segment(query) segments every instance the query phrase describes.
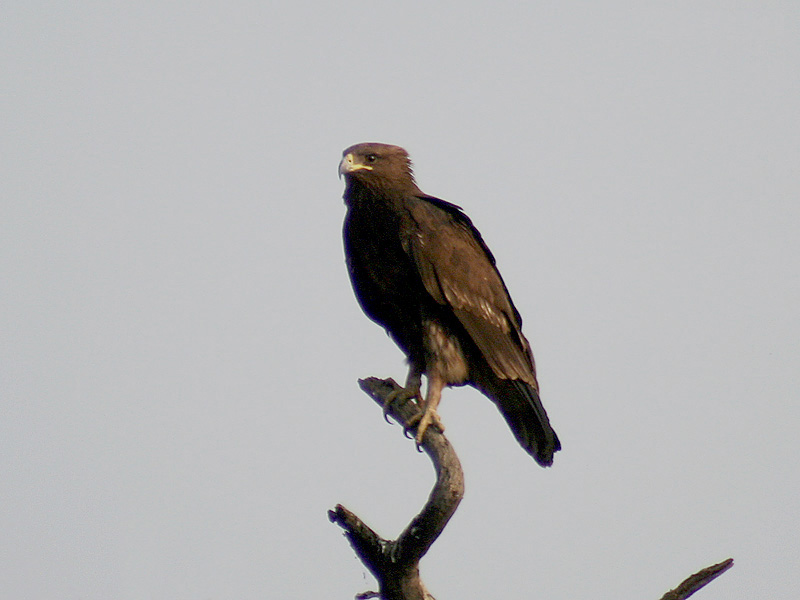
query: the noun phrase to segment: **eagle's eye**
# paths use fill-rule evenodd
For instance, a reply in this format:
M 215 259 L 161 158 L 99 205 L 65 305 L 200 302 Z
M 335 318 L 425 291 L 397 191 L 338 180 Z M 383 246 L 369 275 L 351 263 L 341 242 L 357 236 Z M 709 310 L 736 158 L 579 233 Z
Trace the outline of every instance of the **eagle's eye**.
M 377 158 L 377 155 L 375 154 L 369 154 L 365 156 L 367 163 L 372 163 L 376 162 Z

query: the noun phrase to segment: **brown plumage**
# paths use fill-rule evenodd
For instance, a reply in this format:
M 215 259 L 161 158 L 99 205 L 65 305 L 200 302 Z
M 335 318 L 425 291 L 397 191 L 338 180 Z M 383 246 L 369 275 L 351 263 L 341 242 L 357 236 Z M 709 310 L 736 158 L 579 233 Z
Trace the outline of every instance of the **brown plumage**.
M 344 244 L 350 278 L 361 307 L 370 318 L 382 325 L 408 357 L 409 371 L 405 393 L 419 395 L 422 373 L 428 378 L 423 416 L 418 426 L 418 442 L 431 422 L 440 425 L 436 410 L 444 386 L 472 385 L 495 402 L 521 445 L 540 465 L 551 466 L 554 454 L 561 446 L 539 398 L 534 362 L 530 347 L 521 330 L 521 318 L 495 265 L 493 256 L 469 218 L 457 206 L 423 193 L 416 184 L 407 152 L 398 146 L 366 142 L 345 149 L 339 170 L 346 180 L 344 199 L 348 209 L 344 225 Z

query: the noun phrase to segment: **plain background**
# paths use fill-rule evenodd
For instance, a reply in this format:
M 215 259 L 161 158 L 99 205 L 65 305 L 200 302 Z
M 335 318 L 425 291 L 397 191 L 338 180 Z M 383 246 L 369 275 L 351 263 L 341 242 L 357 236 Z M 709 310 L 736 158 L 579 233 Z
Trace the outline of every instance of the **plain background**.
M 2 131 L 0 171 L 0 593 L 4 598 L 49 600 L 345 598 L 376 586 L 325 512 L 343 502 L 386 537 L 396 537 L 425 500 L 434 477 L 428 461 L 356 386 L 358 376 L 405 377 L 404 359 L 382 330 L 363 316 L 350 290 L 341 249 L 342 183 L 335 176 L 343 147 L 366 140 L 399 144 L 410 150 L 422 190 L 463 206 L 491 246 L 521 314 L 537 360 L 544 402 L 564 445 L 551 470 L 541 469 L 519 448 L 493 404 L 469 389 L 447 390 L 440 411 L 466 471 L 467 497 L 422 565 L 424 581 L 437 598 L 656 598 L 699 569 L 733 555 L 735 567 L 697 595 L 698 600 L 800 597 L 800 402 L 800 4 L 759 2 L 37 2 L 6 1 L 0 13 Z

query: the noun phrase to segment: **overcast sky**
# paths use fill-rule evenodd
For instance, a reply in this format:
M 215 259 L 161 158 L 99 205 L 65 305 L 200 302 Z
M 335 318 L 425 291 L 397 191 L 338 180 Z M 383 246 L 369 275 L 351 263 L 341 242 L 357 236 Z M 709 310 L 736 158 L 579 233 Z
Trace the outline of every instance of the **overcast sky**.
M 356 386 L 359 376 L 405 377 L 403 356 L 381 329 L 362 315 L 349 286 L 341 247 L 342 183 L 336 175 L 342 149 L 361 140 L 389 142 L 409 149 L 422 190 L 465 207 L 496 256 L 536 355 L 544 403 L 564 446 L 551 469 L 541 469 L 520 449 L 492 402 L 468 388 L 446 390 L 440 411 L 466 472 L 467 497 L 422 564 L 423 579 L 436 598 L 653 599 L 699 569 L 732 556 L 736 566 L 695 596 L 704 599 L 800 598 L 800 4 L 793 2 L 292 2 L 10 2 L 0 8 L 2 135 L 0 149 L 0 594 L 5 598 L 47 600 L 242 600 L 272 598 L 349 598 L 376 585 L 325 512 L 341 501 L 387 538 L 395 538 L 425 501 L 434 477 L 430 463 Z

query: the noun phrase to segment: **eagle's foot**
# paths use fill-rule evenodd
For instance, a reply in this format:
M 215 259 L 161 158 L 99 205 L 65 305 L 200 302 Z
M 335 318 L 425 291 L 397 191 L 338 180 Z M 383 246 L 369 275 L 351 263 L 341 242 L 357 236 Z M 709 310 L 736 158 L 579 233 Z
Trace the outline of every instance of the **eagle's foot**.
M 405 401 L 413 399 L 416 399 L 418 405 L 422 404 L 422 399 L 419 385 L 415 386 L 401 387 L 391 392 L 387 395 L 383 405 L 383 415 L 385 420 L 389 422 L 388 414 L 393 404 L 398 401 Z M 404 429 L 408 429 L 409 425 L 404 425 Z
M 434 425 L 439 431 L 444 432 L 445 428 L 443 423 L 435 408 L 429 406 L 421 415 L 419 414 L 406 423 L 406 429 L 412 428 L 416 422 L 417 431 L 415 438 L 415 443 L 419 446 L 422 442 L 425 432 L 430 425 Z

